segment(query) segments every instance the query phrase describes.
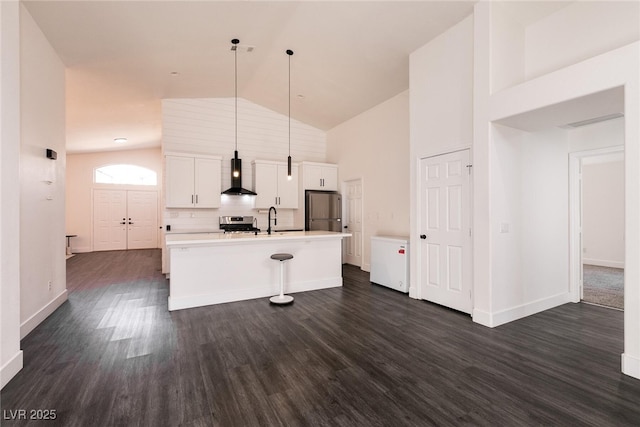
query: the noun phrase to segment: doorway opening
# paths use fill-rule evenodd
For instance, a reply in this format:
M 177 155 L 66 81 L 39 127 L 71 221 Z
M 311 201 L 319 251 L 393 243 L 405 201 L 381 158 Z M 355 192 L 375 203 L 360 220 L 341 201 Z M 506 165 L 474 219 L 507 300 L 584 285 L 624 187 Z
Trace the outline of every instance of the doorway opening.
M 608 148 L 570 153 L 571 193 L 571 273 L 572 298 L 574 302 L 580 301 L 616 309 L 623 310 L 624 304 L 624 148 L 621 146 Z
M 363 229 L 362 208 L 363 200 L 363 188 L 361 179 L 355 179 L 353 180 L 345 181 L 342 186 L 343 197 L 344 227 L 346 232 L 351 233 L 351 237 L 343 239 L 343 262 L 352 265 L 362 268 Z

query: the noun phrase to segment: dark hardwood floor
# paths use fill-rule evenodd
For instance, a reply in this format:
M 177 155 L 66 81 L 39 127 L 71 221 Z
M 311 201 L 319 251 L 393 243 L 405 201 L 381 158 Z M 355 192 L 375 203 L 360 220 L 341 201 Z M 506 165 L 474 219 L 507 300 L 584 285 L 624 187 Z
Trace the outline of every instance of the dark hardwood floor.
M 467 316 L 370 283 L 368 274 L 348 265 L 344 267 L 344 287 L 296 294 L 293 306 L 273 306 L 264 299 L 167 312 L 168 285 L 160 272 L 160 251 L 153 250 L 80 254 L 67 261 L 69 300 L 22 341 L 25 368 L 1 391 L 2 425 L 129 426 L 491 426 L 636 426 L 640 425 L 640 381 L 620 374 L 624 313 L 586 304 L 568 304 L 491 330 L 473 323 Z M 9 420 L 17 410 L 55 410 L 55 421 Z

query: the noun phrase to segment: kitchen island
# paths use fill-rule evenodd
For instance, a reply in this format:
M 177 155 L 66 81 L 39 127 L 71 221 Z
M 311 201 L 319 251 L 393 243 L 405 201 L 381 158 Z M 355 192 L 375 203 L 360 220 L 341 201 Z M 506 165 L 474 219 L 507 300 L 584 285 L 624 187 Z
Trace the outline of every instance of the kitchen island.
M 170 291 L 168 306 L 170 311 L 221 303 L 274 296 L 279 293 L 279 263 L 269 258 L 274 253 L 290 253 L 295 257 L 285 263 L 285 293 L 291 293 L 342 286 L 342 238 L 352 236 L 347 233 L 320 231 L 300 231 L 296 232 L 275 232 L 270 235 L 265 233 L 217 234 L 172 234 L 166 236 L 166 244 L 170 254 Z

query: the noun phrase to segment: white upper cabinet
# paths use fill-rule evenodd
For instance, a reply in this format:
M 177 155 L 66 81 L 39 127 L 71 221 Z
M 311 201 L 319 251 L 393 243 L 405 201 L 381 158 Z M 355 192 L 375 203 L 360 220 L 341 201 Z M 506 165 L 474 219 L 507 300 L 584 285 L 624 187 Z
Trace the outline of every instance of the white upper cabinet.
M 205 157 L 182 155 L 166 155 L 165 160 L 165 207 L 170 208 L 219 208 L 221 203 L 221 158 L 209 156 Z
M 271 206 L 287 209 L 297 209 L 299 205 L 298 190 L 298 168 L 297 164 L 292 164 L 292 178 L 290 181 L 287 176 L 287 164 L 282 162 L 257 160 L 252 162 L 253 170 L 253 189 L 257 194 L 254 207 L 257 209 L 265 209 Z
M 303 190 L 313 190 L 338 191 L 338 166 L 334 164 L 317 163 L 307 162 L 302 162 L 303 174 Z

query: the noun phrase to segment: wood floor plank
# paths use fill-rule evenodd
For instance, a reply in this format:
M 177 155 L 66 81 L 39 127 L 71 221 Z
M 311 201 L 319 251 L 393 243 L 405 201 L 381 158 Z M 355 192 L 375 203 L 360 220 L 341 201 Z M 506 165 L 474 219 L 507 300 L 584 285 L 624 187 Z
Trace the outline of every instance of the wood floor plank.
M 24 368 L 2 391 L 0 405 L 4 414 L 17 409 L 56 409 L 58 418 L 48 425 L 75 426 L 413 426 L 535 426 L 539 425 L 640 426 L 640 381 L 620 374 L 620 355 L 623 350 L 623 312 L 585 304 L 569 304 L 492 329 L 474 324 L 468 316 L 370 283 L 368 274 L 354 267 L 344 266 L 344 287 L 295 294 L 293 305 L 276 307 L 261 299 L 169 312 L 167 308 L 168 284 L 160 271 L 160 251 L 140 250 L 79 254 L 67 261 L 69 300 L 23 340 Z M 3 419 L 2 426 L 41 425 L 33 420 Z

